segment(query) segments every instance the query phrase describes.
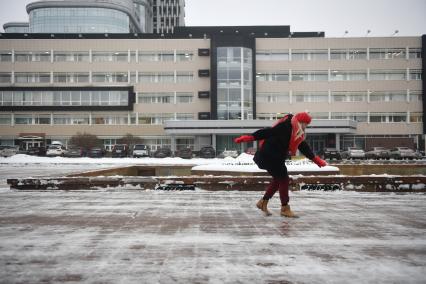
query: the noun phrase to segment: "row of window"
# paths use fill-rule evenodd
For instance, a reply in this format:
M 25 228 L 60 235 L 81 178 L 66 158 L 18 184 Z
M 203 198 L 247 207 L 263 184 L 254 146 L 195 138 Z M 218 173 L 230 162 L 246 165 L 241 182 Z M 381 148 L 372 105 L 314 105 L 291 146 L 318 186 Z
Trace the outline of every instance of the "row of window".
M 349 120 L 353 120 L 359 122 L 382 123 L 404 123 L 408 122 L 413 123 L 419 123 L 423 122 L 423 113 L 419 112 L 396 112 L 394 113 L 386 112 L 324 112 L 319 112 L 315 113 L 310 113 L 313 119 L 342 120 L 340 119 Z M 262 120 L 276 120 L 282 117 L 282 114 L 272 113 L 260 113 L 257 115 L 257 119 Z
M 87 113 L 81 114 L 60 114 L 46 113 L 44 114 L 0 114 L 0 125 L 13 125 L 26 125 L 137 125 L 135 124 L 141 125 L 145 124 L 152 125 L 157 125 L 164 124 L 165 121 L 170 120 L 194 120 L 195 116 L 193 113 L 159 113 L 151 114 L 147 113 L 117 114 L 91 114 Z
M 144 125 L 160 125 L 169 120 L 194 120 L 194 113 L 162 113 L 150 114 L 144 113 L 132 114 L 128 114 L 12 114 L 0 114 L 0 124 L 3 125 L 18 125 L 130 125 Z M 320 112 L 311 114 L 314 119 L 340 120 L 343 119 L 353 120 L 359 122 L 382 123 L 423 123 L 423 114 L 420 112 L 394 112 L 396 113 L 382 112 Z M 259 113 L 256 119 L 265 120 L 274 120 L 279 119 L 282 115 L 275 113 Z
M 161 92 L 157 93 L 138 93 L 137 99 L 137 103 L 144 104 L 173 104 L 192 103 L 193 101 L 193 93 L 189 92 Z
M 0 106 L 124 106 L 128 105 L 128 91 L 107 91 L 109 90 L 101 91 L 70 91 L 66 90 L 58 91 L 0 91 Z
M 77 91 L 0 91 L 0 106 L 113 106 L 128 105 L 128 95 L 127 91 Z M 192 92 L 161 92 L 159 93 L 139 93 L 137 97 L 137 103 L 146 104 L 173 104 L 192 103 L 194 96 Z
M 93 52 L 85 51 L 36 51 L 32 52 L 28 51 L 0 51 L 0 62 L 137 62 L 177 62 L 192 61 L 194 58 L 194 51 L 186 51 L 172 50 L 170 51 L 118 51 L 114 52 L 110 51 L 91 51 Z
M 0 91 L 0 106 L 118 106 L 128 105 L 128 91 L 81 91 L 77 90 L 73 91 L 64 90 L 60 91 L 33 91 Z M 422 91 L 405 90 L 403 91 L 366 91 L 362 92 L 346 91 L 300 92 L 302 91 L 273 93 L 271 92 L 266 93 L 262 92 L 257 93 L 256 101 L 260 103 L 291 103 L 295 102 L 312 103 L 359 102 L 418 102 L 422 101 Z M 192 103 L 194 96 L 192 92 L 160 92 L 156 93 L 138 93 L 136 103 L 145 104 L 175 104 Z M 226 96 L 218 96 L 218 102 L 232 104 L 233 107 L 240 107 L 241 93 L 231 94 L 231 93 Z M 245 105 L 245 107 L 251 107 L 250 105 Z M 245 103 L 250 104 L 251 101 Z
M 69 73 L 61 72 L 22 72 L 8 73 L 4 72 L 0 73 L 0 84 L 10 84 L 13 82 L 19 84 L 26 84 L 43 83 L 47 84 L 52 83 L 65 83 L 69 84 L 88 83 L 123 83 L 127 84 L 134 83 L 188 83 L 195 80 L 194 72 L 190 71 L 178 71 L 174 72 L 92 72 L 94 73 L 86 72 Z
M 354 103 L 363 102 L 418 102 L 422 101 L 422 91 L 404 90 L 402 91 L 365 91 L 361 92 L 347 91 L 329 91 L 305 92 L 297 91 L 291 92 L 269 93 L 258 93 L 256 97 L 257 102 L 268 103 L 276 103 L 311 102 L 325 103 L 348 102 L 356 102 Z
M 261 61 L 302 61 L 310 60 L 314 61 L 319 60 L 370 60 L 401 59 L 417 59 L 421 58 L 421 48 L 410 48 L 408 47 L 404 48 L 359 48 L 337 49 L 326 49 L 304 50 L 299 49 L 267 50 L 258 50 L 256 53 L 256 60 Z
M 384 80 L 422 80 L 422 69 L 410 69 L 381 70 L 337 70 L 305 70 L 307 71 L 295 70 L 269 71 L 260 71 L 256 73 L 256 77 L 257 81 L 284 81 L 288 82 L 295 81 L 362 81 L 369 80 L 367 81 Z

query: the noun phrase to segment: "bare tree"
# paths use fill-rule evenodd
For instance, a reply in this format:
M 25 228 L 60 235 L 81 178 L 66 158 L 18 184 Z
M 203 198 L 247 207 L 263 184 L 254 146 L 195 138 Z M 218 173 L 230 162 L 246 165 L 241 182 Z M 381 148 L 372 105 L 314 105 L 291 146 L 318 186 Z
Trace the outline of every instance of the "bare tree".
M 76 135 L 72 136 L 70 140 L 70 144 L 87 149 L 89 149 L 95 147 L 102 147 L 103 145 L 102 140 L 100 139 L 95 135 L 94 135 L 87 133 L 82 133 L 78 132 Z
M 117 143 L 120 144 L 126 144 L 130 146 L 133 145 L 138 144 L 142 144 L 142 139 L 133 135 L 129 133 L 126 134 L 126 135 L 117 140 Z

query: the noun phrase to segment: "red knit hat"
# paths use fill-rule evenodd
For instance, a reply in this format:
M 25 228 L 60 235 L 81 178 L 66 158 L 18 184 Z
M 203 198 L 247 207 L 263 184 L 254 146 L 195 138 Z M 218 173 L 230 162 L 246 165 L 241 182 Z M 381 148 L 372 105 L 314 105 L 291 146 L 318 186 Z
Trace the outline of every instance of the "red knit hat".
M 301 113 L 297 113 L 295 116 L 298 121 L 303 123 L 310 124 L 312 119 L 310 115 L 306 112 L 299 112 Z

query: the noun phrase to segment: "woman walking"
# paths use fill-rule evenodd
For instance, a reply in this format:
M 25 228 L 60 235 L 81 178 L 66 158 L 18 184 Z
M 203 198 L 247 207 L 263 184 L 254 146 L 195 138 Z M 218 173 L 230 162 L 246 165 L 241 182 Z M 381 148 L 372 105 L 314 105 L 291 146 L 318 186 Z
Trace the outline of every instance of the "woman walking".
M 260 141 L 258 149 L 253 159 L 260 169 L 265 169 L 273 178 L 266 190 L 262 199 L 257 202 L 257 207 L 264 212 L 267 216 L 271 215 L 267 207 L 269 199 L 272 198 L 276 191 L 279 191 L 281 203 L 281 216 L 290 217 L 297 217 L 291 210 L 289 203 L 289 178 L 285 162 L 289 155 L 295 155 L 298 150 L 309 159 L 320 167 L 326 166 L 328 164 L 318 156 L 315 156 L 305 140 L 305 129 L 312 119 L 308 113 L 304 112 L 300 112 L 295 115 L 289 114 L 280 119 L 273 127 L 260 129 L 250 135 L 244 135 L 235 139 L 234 142 L 239 143 L 245 142 Z

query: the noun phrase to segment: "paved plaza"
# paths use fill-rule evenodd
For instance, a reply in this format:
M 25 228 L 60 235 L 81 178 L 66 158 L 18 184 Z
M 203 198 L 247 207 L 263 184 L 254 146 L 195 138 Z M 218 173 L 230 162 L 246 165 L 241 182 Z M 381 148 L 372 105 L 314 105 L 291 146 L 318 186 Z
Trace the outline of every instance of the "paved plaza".
M 412 194 L 300 191 L 291 193 L 293 210 L 301 215 L 299 219 L 285 219 L 279 216 L 278 197 L 271 201 L 272 217 L 264 217 L 254 206 L 261 192 L 211 192 L 198 189 L 194 191 L 147 191 L 124 189 L 89 191 L 14 191 L 4 188 L 0 192 L 0 278 L 2 283 L 50 283 L 71 282 L 94 283 L 424 283 L 426 268 L 426 194 Z

